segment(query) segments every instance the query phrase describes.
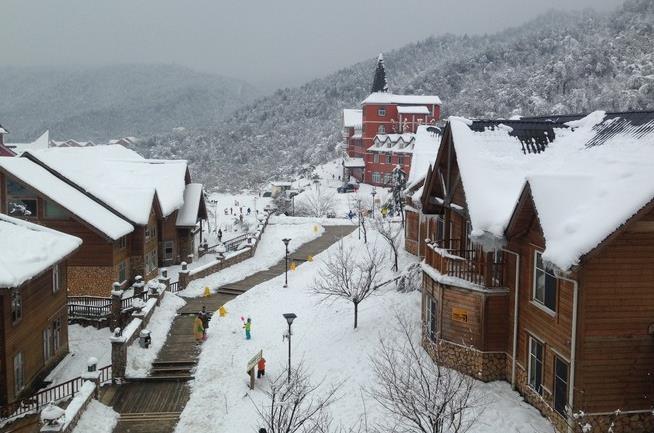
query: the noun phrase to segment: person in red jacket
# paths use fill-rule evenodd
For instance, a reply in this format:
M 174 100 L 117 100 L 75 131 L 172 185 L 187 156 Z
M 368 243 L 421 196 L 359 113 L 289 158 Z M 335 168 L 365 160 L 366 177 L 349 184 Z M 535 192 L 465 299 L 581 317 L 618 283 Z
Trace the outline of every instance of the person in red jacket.
M 265 376 L 265 368 L 266 362 L 265 358 L 262 357 L 258 362 L 257 365 L 257 370 L 258 368 L 257 374 L 257 378 L 262 378 L 260 377 Z

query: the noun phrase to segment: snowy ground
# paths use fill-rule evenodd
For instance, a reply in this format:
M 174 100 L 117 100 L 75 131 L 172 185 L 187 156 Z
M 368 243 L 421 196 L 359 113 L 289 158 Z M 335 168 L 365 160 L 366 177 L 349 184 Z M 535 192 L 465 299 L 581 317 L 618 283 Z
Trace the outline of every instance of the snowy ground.
M 298 316 L 293 325 L 293 363 L 301 361 L 310 371 L 315 382 L 325 379 L 325 385 L 342 382 L 341 397 L 330 409 L 337 423 L 349 426 L 359 422 L 364 411 L 361 387 L 371 385 L 375 379 L 369 366 L 380 336 L 392 334 L 395 313 L 407 315 L 417 322 L 420 317 L 420 294 L 416 292 L 405 294 L 396 292 L 393 285 L 386 286 L 360 305 L 359 330 L 352 329 L 353 315 L 352 305 L 347 302 L 319 303 L 319 298 L 310 291 L 314 276 L 334 246 L 311 262 L 304 263 L 289 275 L 289 289 L 281 289 L 281 276 L 258 286 L 228 303 L 229 316 L 222 318 L 217 316 L 211 321 L 192 386 L 192 395 L 176 429 L 178 433 L 240 432 L 255 431 L 260 427 L 254 405 L 263 401 L 266 380 L 258 380 L 255 389 L 250 391 L 247 386 L 246 363 L 261 348 L 267 361 L 267 377 L 274 377 L 284 373 L 287 364 L 287 343 L 281 340 L 287 325 L 281 314 L 294 311 Z M 549 433 L 553 430 L 534 408 L 528 405 L 505 383 L 480 384 L 477 391 L 486 397 L 487 407 L 472 431 L 482 433 L 540 432 Z M 385 413 L 369 399 L 365 399 L 368 420 L 383 421 Z M 246 342 L 241 329 L 241 317 L 251 317 L 253 339 Z M 345 239 L 345 247 L 360 252 L 364 249 L 354 233 Z M 369 243 L 388 249 L 376 233 L 370 231 Z M 402 267 L 416 260 L 404 252 L 400 261 Z
M 152 367 L 152 363 L 165 343 L 168 332 L 176 315 L 177 310 L 186 304 L 185 300 L 174 294 L 167 292 L 160 305 L 156 308 L 146 328 L 151 331 L 152 345 L 146 349 L 140 347 L 138 337 L 128 348 L 127 358 L 128 360 L 126 371 L 127 376 L 132 377 L 144 377 L 148 375 Z
M 254 257 L 203 278 L 192 281 L 186 289 L 179 294 L 186 297 L 196 297 L 204 295 L 204 288 L 208 287 L 214 291 L 220 286 L 240 280 L 255 273 L 269 268 L 284 258 L 285 248 L 282 239 L 291 238 L 288 251 L 293 252 L 303 244 L 319 237 L 324 232 L 324 228 L 318 223 L 305 221 L 299 224 L 287 223 L 278 224 L 272 218 L 261 239 Z
M 90 326 L 84 327 L 77 324 L 68 325 L 69 353 L 51 372 L 46 379 L 46 381 L 52 381 L 52 386 L 59 384 L 80 376 L 87 371 L 87 362 L 90 357 L 95 357 L 98 361 L 98 369 L 111 364 L 111 346 L 109 339 L 111 334 L 108 328 L 97 329 Z
M 239 217 L 242 213 L 247 224 L 256 226 L 257 222 L 256 218 L 257 212 L 262 213 L 267 205 L 271 204 L 271 199 L 257 196 L 257 194 L 245 194 L 211 193 L 207 202 L 208 219 L 207 221 L 209 231 L 205 225 L 204 238 L 208 240 L 209 244 L 213 245 L 217 243 L 216 227 L 219 227 L 223 233 L 222 242 L 240 235 L 245 232 L 245 227 L 239 223 Z M 250 215 L 246 214 L 249 207 Z
M 96 400 L 91 400 L 87 408 L 83 413 L 79 420 L 77 425 L 73 431 L 73 433 L 111 433 L 118 422 L 119 414 L 115 412 L 112 408 L 104 405 Z

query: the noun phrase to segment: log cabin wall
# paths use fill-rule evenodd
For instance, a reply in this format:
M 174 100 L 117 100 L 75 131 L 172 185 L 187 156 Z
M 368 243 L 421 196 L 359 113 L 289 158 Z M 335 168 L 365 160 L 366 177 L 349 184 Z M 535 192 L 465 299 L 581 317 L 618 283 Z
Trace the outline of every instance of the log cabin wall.
M 38 384 L 68 351 L 68 338 L 66 300 L 66 285 L 61 284 L 60 289 L 53 293 L 53 282 L 52 267 L 18 288 L 22 301 L 21 318 L 14 322 L 12 318 L 10 289 L 2 288 L 2 324 L 4 341 L 3 366 L 3 391 L 5 399 L 2 403 L 10 402 L 31 392 L 33 386 Z M 22 358 L 24 387 L 17 393 L 15 387 L 14 362 L 19 353 Z M 54 348 L 54 341 L 51 334 L 45 334 L 46 329 L 53 331 L 57 325 L 59 340 L 58 348 Z M 62 283 L 66 282 L 66 266 L 64 261 L 59 264 L 60 279 Z M 44 340 L 50 335 L 47 348 Z
M 414 255 L 419 255 L 419 241 L 418 237 L 420 220 L 418 211 L 413 209 L 405 208 L 405 250 Z
M 181 262 L 176 223 L 178 211 L 176 210 L 170 215 L 158 221 L 159 231 L 158 253 L 160 266 L 169 266 Z
M 634 410 L 651 411 L 654 386 L 654 211 L 650 211 L 637 221 L 631 224 L 597 253 L 584 260 L 579 273 L 580 300 L 578 334 L 576 393 L 575 397 L 579 408 L 589 413 Z

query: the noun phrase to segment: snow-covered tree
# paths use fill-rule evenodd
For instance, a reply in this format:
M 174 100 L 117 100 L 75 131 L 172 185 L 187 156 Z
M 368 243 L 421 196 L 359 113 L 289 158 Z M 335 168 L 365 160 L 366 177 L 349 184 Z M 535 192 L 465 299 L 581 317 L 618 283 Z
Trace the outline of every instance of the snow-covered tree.
M 383 54 L 380 53 L 378 57 L 371 90 L 372 93 L 379 92 L 388 92 L 389 89 L 386 77 Z

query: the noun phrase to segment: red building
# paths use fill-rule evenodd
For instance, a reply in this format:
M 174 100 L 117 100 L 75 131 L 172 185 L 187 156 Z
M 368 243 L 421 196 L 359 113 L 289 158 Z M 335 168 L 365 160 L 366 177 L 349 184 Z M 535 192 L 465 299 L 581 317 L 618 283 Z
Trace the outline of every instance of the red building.
M 14 152 L 13 152 L 5 146 L 4 141 L 4 135 L 8 133 L 8 131 L 1 126 L 3 125 L 0 125 L 0 156 L 14 156 Z
M 362 102 L 362 110 L 344 110 L 344 136 L 347 141 L 347 151 L 349 160 L 344 162 L 345 167 L 350 166 L 352 175 L 363 182 L 379 186 L 387 185 L 390 181 L 393 169 L 399 164 L 406 173 L 410 171 L 417 128 L 421 125 L 435 124 L 440 118 L 441 110 L 441 99 L 437 96 L 415 95 L 400 95 L 389 93 L 386 83 L 383 58 L 380 54 L 378 62 L 371 94 Z M 361 166 L 361 176 L 356 176 L 355 167 Z M 354 118 L 360 112 L 360 128 Z

